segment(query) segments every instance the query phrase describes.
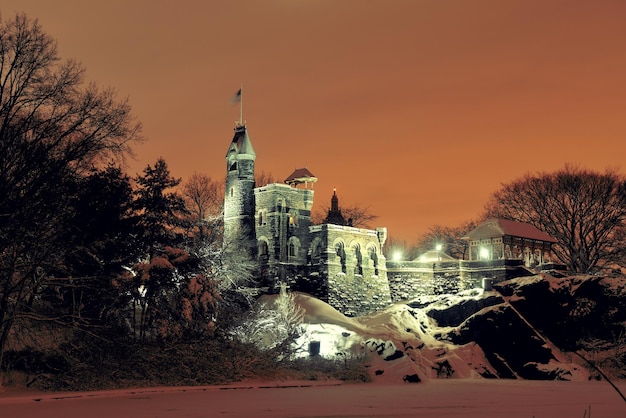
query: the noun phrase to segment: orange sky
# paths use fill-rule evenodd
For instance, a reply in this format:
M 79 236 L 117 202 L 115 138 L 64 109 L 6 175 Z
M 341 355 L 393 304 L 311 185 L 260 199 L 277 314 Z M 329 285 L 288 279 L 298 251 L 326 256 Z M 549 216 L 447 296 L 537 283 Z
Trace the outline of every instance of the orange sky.
M 448 0 L 212 0 L 112 0 L 97 2 L 78 0 L 3 0 L 0 9 L 3 19 L 12 18 L 17 10 L 39 19 L 45 31 L 58 40 L 61 56 L 80 60 L 87 68 L 87 79 L 116 88 L 122 97 L 128 97 L 149 141 L 136 147 L 137 158 L 127 169 L 133 176 L 162 155 L 175 176 L 184 179 L 196 171 L 220 180 L 225 176 L 225 156 L 240 109 L 229 102 L 242 82 L 244 90 L 244 117 L 257 154 L 256 168 L 284 179 L 296 168 L 305 166 L 319 178 L 316 187 L 316 207 L 328 204 L 335 186 L 342 203 L 367 205 L 379 218 L 376 226 L 387 226 L 391 237 L 411 243 L 435 224 L 454 226 L 478 216 L 491 193 L 525 173 L 561 169 L 567 161 L 602 172 L 609 166 L 625 172 L 626 140 L 626 2 L 619 0 Z

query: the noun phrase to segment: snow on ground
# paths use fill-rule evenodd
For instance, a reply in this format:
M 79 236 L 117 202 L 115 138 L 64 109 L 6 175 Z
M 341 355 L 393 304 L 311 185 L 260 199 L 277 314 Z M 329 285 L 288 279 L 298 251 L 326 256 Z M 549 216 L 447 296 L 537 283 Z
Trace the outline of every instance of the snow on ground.
M 451 380 L 436 380 L 420 384 L 365 384 L 301 386 L 296 382 L 280 385 L 267 383 L 212 387 L 156 388 L 79 393 L 36 395 L 16 397 L 0 396 L 0 417 L 5 418 L 102 418 L 185 417 L 189 418 L 212 417 L 292 417 L 363 417 L 496 418 L 552 418 L 569 417 L 618 418 L 626 416 L 626 404 L 606 382 L 589 381 L 585 382 L 541 381 L 490 379 L 455 379 Z M 626 384 L 621 382 L 620 389 L 626 392 Z
M 438 340 L 435 336 L 449 333 L 453 327 L 441 327 L 421 309 L 415 309 L 403 304 L 394 304 L 383 310 L 362 317 L 348 318 L 327 304 L 306 294 L 295 293 L 294 302 L 301 306 L 305 312 L 304 322 L 305 334 L 297 343 L 306 348 L 313 341 L 319 342 L 319 354 L 328 357 L 341 353 L 352 355 L 369 355 L 372 367 L 372 376 L 375 382 L 397 383 L 426 381 L 441 378 L 465 379 L 480 378 L 487 375 L 497 376 L 497 373 L 490 364 L 480 346 L 474 343 L 456 345 Z M 567 370 L 571 373 L 569 380 L 587 380 L 589 375 L 584 369 L 561 358 L 562 362 L 552 361 L 547 364 L 540 364 L 536 366 L 546 371 Z M 446 306 L 458 303 L 460 299 L 474 297 L 470 294 L 440 298 L 436 303 Z

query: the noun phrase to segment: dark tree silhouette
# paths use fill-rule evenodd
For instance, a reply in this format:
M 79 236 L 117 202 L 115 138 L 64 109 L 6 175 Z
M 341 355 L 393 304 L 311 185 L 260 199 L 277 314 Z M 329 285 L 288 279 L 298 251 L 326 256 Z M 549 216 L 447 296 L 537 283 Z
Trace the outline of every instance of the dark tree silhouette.
M 140 218 L 140 224 L 143 234 L 142 238 L 146 252 L 149 258 L 156 252 L 160 251 L 167 245 L 175 246 L 183 241 L 181 228 L 183 222 L 181 218 L 186 212 L 184 199 L 177 193 L 171 190 L 180 184 L 181 179 L 172 177 L 164 159 L 160 157 L 152 168 L 149 164 L 144 170 L 143 175 L 139 175 L 135 179 L 137 186 L 135 190 L 135 208 Z
M 359 228 L 372 228 L 374 220 L 378 219 L 378 215 L 373 214 L 368 206 L 365 206 L 358 204 L 346 206 L 342 205 L 340 208 L 342 216 L 351 226 Z M 326 205 L 321 207 L 321 208 L 313 213 L 312 218 L 312 224 L 320 224 L 324 222 L 329 210 L 329 206 Z
M 115 289 L 113 284 L 116 279 L 125 272 L 125 267 L 133 265 L 140 255 L 134 237 L 138 234 L 137 220 L 132 211 L 132 190 L 129 177 L 123 173 L 119 167 L 111 165 L 102 170 L 93 170 L 88 176 L 78 179 L 68 197 L 70 201 L 70 212 L 64 227 L 66 245 L 55 269 L 49 272 L 55 277 L 53 283 L 44 288 L 42 300 L 50 301 L 50 309 L 57 308 L 59 315 L 67 321 L 86 326 L 94 325 L 104 326 L 112 321 L 119 325 L 121 318 L 119 311 L 125 304 L 126 298 Z
M 624 222 L 626 218 L 626 179 L 613 170 L 608 170 L 603 174 L 569 165 L 553 173 L 528 174 L 495 192 L 486 207 L 486 215 L 490 217 L 499 217 L 529 223 L 546 232 L 559 242 L 554 247 L 555 256 L 573 272 L 582 273 L 593 272 L 600 268 L 623 263 L 626 246 L 624 239 Z
M 88 172 L 95 164 L 111 157 L 122 158 L 130 152 L 130 144 L 140 138 L 140 125 L 132 120 L 129 103 L 117 100 L 115 90 L 109 89 L 101 90 L 93 84 L 83 85 L 84 68 L 75 61 L 60 61 L 55 41 L 43 31 L 38 22 L 23 15 L 18 15 L 11 20 L 0 20 L 0 362 L 14 323 L 26 314 L 32 319 L 37 312 L 37 295 L 49 276 L 50 267 L 58 264 L 67 245 L 66 234 L 63 228 L 70 213 L 68 195 L 72 182 Z

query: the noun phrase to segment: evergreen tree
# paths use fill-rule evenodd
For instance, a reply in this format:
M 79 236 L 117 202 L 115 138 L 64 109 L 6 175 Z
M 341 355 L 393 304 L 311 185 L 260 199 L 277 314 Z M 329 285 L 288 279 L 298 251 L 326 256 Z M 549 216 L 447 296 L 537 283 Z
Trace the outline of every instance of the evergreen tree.
M 146 252 L 149 258 L 167 245 L 176 246 L 183 242 L 183 234 L 181 228 L 183 224 L 182 216 L 186 211 L 184 199 L 178 194 L 169 190 L 174 188 L 180 184 L 181 179 L 172 177 L 164 159 L 160 157 L 152 168 L 149 164 L 144 170 L 143 175 L 137 176 L 135 180 L 137 184 L 135 192 L 135 209 L 140 217 L 139 224 L 142 230 L 142 241 Z

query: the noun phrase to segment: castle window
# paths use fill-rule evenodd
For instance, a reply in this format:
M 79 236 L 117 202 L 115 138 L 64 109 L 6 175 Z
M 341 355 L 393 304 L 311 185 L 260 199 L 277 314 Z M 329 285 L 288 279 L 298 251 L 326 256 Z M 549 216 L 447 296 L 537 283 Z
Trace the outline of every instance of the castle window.
M 230 196 L 233 197 L 234 195 L 234 188 L 231 187 L 230 192 Z
M 320 262 L 322 254 L 322 246 L 321 241 L 319 238 L 315 238 L 311 244 L 310 245 L 310 250 L 309 248 L 310 256 L 310 262 L 313 264 L 317 264 Z
M 289 225 L 292 226 L 298 226 L 298 215 L 297 211 L 293 210 L 295 211 L 291 211 L 289 215 Z
M 342 242 L 338 242 L 335 247 L 335 251 L 336 255 L 339 259 L 341 266 L 342 271 L 345 275 L 346 271 L 346 254 L 344 249 L 344 245 Z
M 354 274 L 357 275 L 361 275 L 363 274 L 362 261 L 362 257 L 359 245 L 356 245 L 352 248 L 354 249 L 355 265 Z
M 376 248 L 370 246 L 369 251 L 369 257 L 372 262 L 372 266 L 374 267 L 374 275 L 378 277 L 379 272 L 378 267 L 378 259 L 376 251 Z
M 276 211 L 282 214 L 285 209 L 286 203 L 285 204 L 285 199 L 281 198 L 279 198 L 276 202 Z
M 259 258 L 263 259 L 268 257 L 268 245 L 266 241 L 262 240 L 258 242 L 258 252 Z
M 237 163 L 236 161 L 232 161 L 229 168 L 230 171 L 236 171 L 237 169 Z
M 315 258 L 319 258 L 321 255 L 321 246 L 318 242 L 314 247 L 313 249 L 312 256 Z
M 259 210 L 258 215 L 258 225 L 261 226 L 267 225 L 267 214 L 266 210 Z
M 288 256 L 290 259 L 299 257 L 298 256 L 299 252 L 300 243 L 297 237 L 291 237 L 288 242 Z M 293 261 L 295 260 L 290 260 Z

